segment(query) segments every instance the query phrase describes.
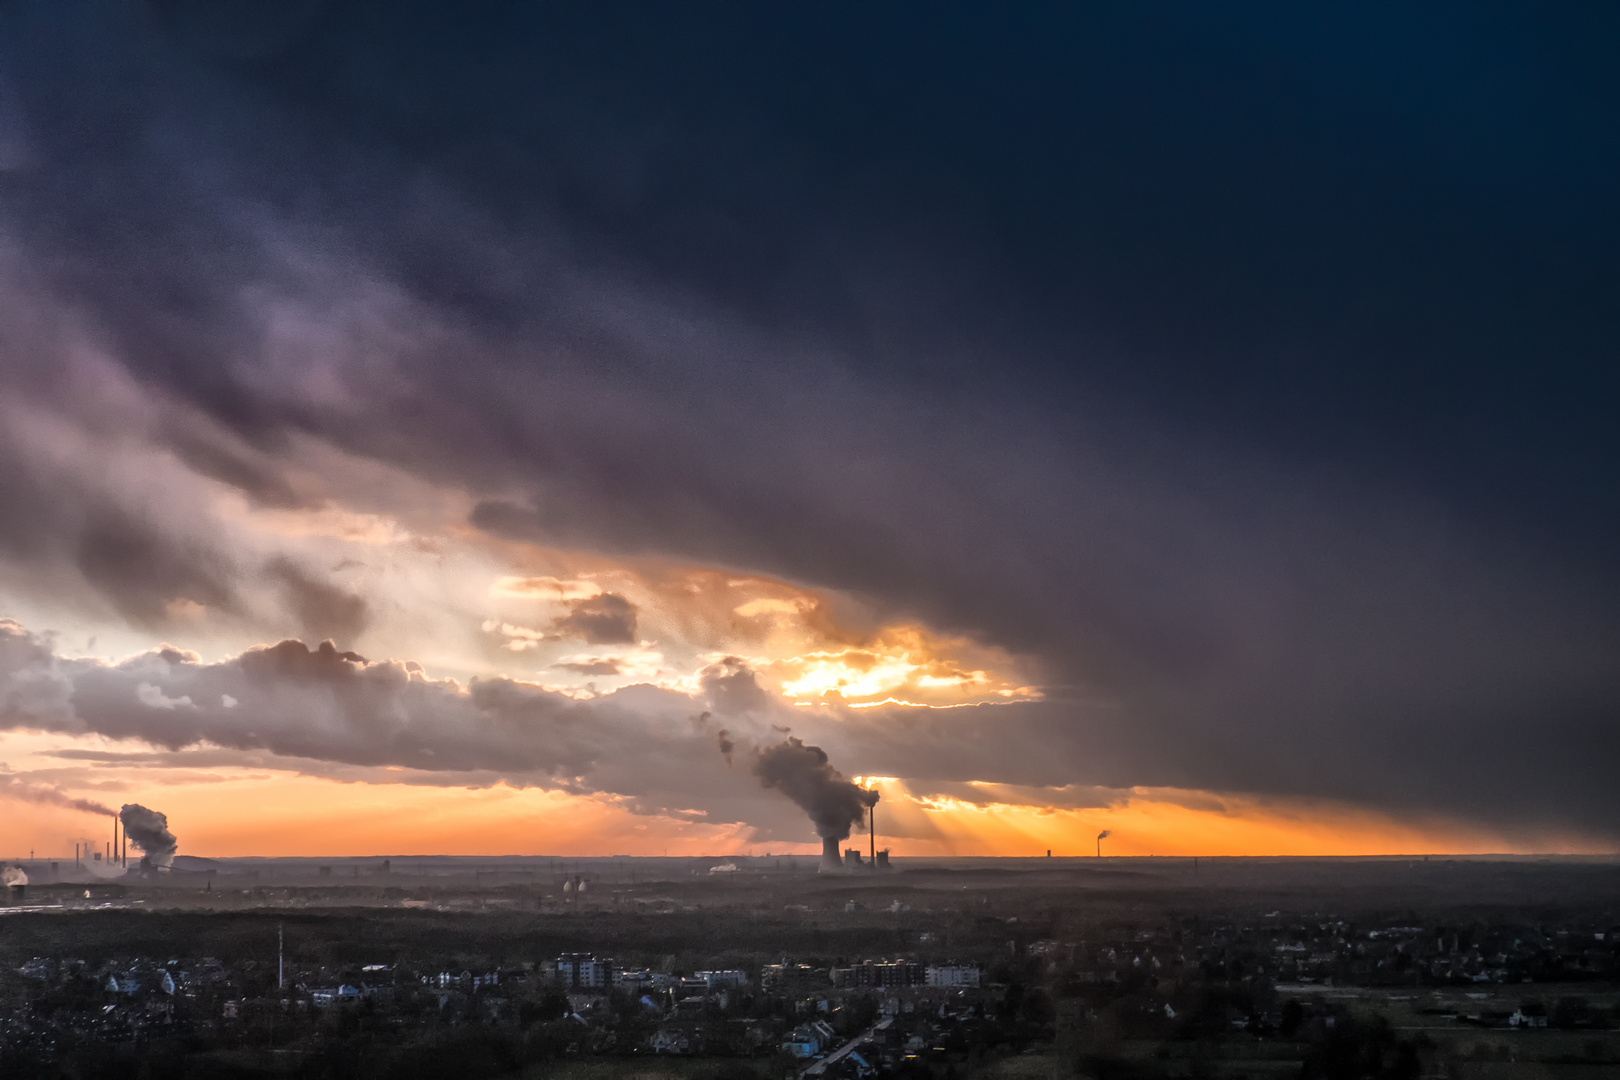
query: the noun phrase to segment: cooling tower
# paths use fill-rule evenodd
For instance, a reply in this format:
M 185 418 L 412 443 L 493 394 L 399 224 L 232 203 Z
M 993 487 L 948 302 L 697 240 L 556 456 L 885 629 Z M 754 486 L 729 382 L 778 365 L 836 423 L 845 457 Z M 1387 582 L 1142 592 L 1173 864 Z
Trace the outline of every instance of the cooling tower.
M 818 873 L 843 873 L 840 851 L 840 842 L 838 838 L 827 837 L 823 839 L 823 851 L 818 869 Z

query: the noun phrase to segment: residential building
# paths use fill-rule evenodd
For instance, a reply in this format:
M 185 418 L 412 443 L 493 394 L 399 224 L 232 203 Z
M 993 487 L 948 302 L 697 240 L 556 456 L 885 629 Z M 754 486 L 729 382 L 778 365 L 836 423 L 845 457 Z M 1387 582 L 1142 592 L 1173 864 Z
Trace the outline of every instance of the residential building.
M 980 971 L 976 966 L 956 965 L 941 965 L 926 968 L 925 981 L 927 986 L 939 988 L 978 988 L 980 984 Z
M 584 954 L 565 954 L 558 957 L 555 966 L 556 979 L 559 983 L 572 989 L 605 990 L 613 983 L 613 964 L 611 960 Z

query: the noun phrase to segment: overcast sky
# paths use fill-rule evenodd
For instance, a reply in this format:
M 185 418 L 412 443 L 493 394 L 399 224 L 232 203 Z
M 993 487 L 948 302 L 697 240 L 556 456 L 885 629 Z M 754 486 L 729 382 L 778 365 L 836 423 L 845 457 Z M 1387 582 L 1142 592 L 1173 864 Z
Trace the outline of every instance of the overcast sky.
M 516 792 L 613 818 L 574 850 L 815 844 L 803 813 L 752 776 L 747 757 L 793 733 L 884 792 L 900 850 L 1050 848 L 1112 823 L 1127 851 L 1176 848 L 1131 812 L 1188 813 L 1233 850 L 1613 850 L 1620 835 L 1620 459 L 1615 326 L 1620 293 L 1619 11 L 1494 5 L 990 6 L 503 4 L 51 0 L 0 8 L 0 618 L 0 795 L 26 808 L 0 842 L 38 847 L 95 824 L 62 798 L 207 808 L 215 793 L 283 777 L 360 807 L 409 786 L 468 801 Z M 267 808 L 207 836 L 218 852 L 266 848 Z M 401 852 L 416 844 L 408 821 L 351 840 Z M 303 843 L 289 816 L 278 851 Z

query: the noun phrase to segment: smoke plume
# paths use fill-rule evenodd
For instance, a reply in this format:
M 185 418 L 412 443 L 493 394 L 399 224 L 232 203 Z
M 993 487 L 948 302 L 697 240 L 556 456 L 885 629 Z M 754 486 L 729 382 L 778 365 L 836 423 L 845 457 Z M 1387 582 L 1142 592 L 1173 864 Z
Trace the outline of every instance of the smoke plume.
M 137 804 L 124 804 L 119 814 L 128 839 L 144 852 L 147 860 L 154 866 L 170 866 L 176 852 L 178 843 L 177 838 L 168 830 L 166 815 Z
M 28 782 L 3 770 L 0 765 L 0 796 L 37 804 L 56 806 L 96 814 L 115 816 L 116 812 L 109 807 L 95 801 L 72 796 L 54 786 Z
M 860 788 L 830 765 L 827 754 L 818 746 L 808 746 L 795 736 L 781 743 L 758 751 L 753 770 L 765 788 L 780 790 L 809 815 L 819 835 L 826 839 L 843 840 L 849 836 L 852 826 L 864 819 L 866 810 L 878 802 L 879 792 Z
M 0 875 L 0 885 L 11 887 L 19 887 L 28 885 L 28 878 L 26 872 L 19 867 L 7 867 Z

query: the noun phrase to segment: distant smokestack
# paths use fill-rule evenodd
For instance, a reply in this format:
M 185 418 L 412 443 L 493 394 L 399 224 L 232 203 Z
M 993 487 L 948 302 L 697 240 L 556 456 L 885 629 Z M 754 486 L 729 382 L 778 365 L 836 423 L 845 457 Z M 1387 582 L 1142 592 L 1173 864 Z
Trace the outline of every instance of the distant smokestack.
M 20 866 L 10 866 L 0 873 L 0 880 L 6 888 L 10 901 L 19 902 L 25 899 L 28 876 Z
M 818 873 L 843 873 L 843 868 L 840 853 L 840 839 L 833 837 L 823 837 L 823 850 L 818 868 Z
M 137 804 L 126 804 L 121 809 L 119 817 L 124 826 L 125 850 L 127 855 L 127 844 L 132 840 L 145 854 L 145 859 L 151 866 L 167 868 L 171 865 L 178 846 L 177 838 L 168 830 L 166 815 Z

